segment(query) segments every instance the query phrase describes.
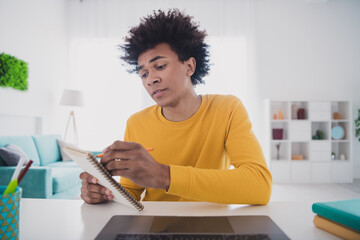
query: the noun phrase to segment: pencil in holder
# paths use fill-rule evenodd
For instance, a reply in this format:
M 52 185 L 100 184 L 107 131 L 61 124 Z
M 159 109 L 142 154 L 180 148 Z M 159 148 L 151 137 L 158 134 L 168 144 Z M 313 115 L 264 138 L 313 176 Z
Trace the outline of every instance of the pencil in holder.
M 21 192 L 21 188 L 17 187 L 15 192 L 8 194 L 2 195 L 6 188 L 6 186 L 0 186 L 0 239 L 10 239 L 12 240 L 19 239 L 19 220 L 20 206 Z

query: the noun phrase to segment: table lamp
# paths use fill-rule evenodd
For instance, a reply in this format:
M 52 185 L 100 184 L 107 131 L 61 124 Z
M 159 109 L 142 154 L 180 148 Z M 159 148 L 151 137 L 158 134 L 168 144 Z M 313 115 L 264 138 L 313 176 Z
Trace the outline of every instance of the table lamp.
M 83 93 L 80 91 L 76 90 L 64 89 L 62 95 L 60 102 L 61 105 L 65 105 L 75 107 L 79 107 L 84 106 Z M 78 136 L 76 127 L 74 111 L 72 110 L 71 109 L 70 114 L 67 123 L 67 124 L 64 136 L 64 140 L 65 142 L 69 127 L 69 122 L 70 124 L 72 118 L 73 122 L 73 127 L 75 140 L 75 144 L 78 145 Z

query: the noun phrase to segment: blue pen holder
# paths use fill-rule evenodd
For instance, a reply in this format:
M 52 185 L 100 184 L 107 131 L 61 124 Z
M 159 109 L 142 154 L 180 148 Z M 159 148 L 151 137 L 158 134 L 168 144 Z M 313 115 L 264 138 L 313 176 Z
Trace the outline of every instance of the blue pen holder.
M 20 206 L 21 192 L 21 188 L 17 187 L 15 192 L 10 194 L 3 195 L 4 190 L 5 192 L 6 186 L 0 186 L 0 239 L 19 239 L 19 218 Z

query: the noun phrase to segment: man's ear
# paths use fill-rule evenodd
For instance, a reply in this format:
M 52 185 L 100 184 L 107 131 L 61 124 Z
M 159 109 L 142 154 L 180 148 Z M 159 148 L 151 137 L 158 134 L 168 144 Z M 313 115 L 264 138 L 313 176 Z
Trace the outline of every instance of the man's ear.
M 193 75 L 195 71 L 196 67 L 196 62 L 195 58 L 191 57 L 189 59 L 185 61 L 185 64 L 187 68 L 187 72 L 186 72 L 189 77 Z

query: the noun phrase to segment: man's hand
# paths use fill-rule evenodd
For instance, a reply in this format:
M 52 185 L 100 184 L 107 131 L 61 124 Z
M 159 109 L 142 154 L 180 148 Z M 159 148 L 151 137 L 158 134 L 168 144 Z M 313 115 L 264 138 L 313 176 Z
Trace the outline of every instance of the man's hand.
M 122 176 L 143 187 L 148 188 L 154 188 L 168 190 L 170 183 L 170 170 L 169 166 L 158 163 L 147 151 L 144 147 L 137 143 L 120 141 L 116 141 L 104 150 L 104 155 L 101 159 L 101 163 L 110 171 L 113 176 Z
M 110 190 L 98 184 L 98 180 L 87 172 L 82 172 L 80 175 L 80 179 L 82 179 L 81 196 L 81 197 L 86 203 L 93 204 L 105 202 L 107 200 L 111 200 L 114 198 Z

